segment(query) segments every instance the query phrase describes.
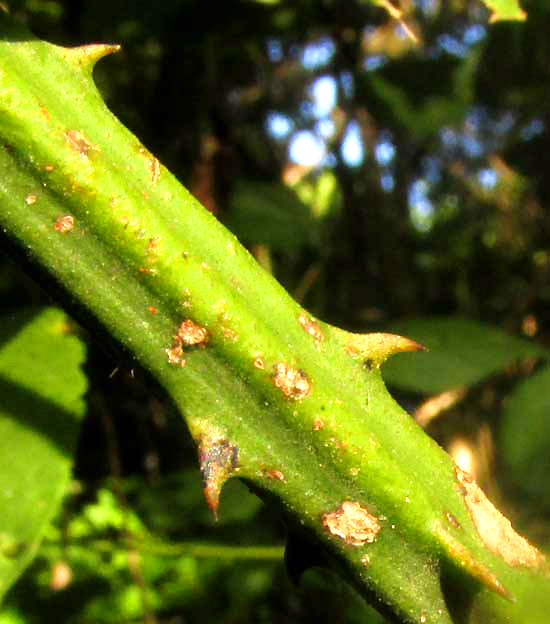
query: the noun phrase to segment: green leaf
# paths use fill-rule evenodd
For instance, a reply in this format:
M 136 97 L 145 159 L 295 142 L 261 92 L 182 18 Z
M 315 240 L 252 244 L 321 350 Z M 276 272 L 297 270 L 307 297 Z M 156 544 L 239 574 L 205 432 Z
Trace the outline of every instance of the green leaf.
M 85 406 L 82 396 L 86 386 L 85 378 L 80 368 L 84 355 L 83 345 L 78 338 L 69 334 L 67 317 L 58 309 L 47 309 L 39 313 L 28 313 L 24 319 L 11 317 L 0 320 L 0 466 L 0 510 L 0 597 L 4 595 L 34 556 L 45 530 L 55 513 L 69 481 L 72 455 L 76 444 L 80 420 L 84 414 Z
M 383 374 L 388 384 L 407 390 L 423 393 L 437 393 L 462 385 L 472 385 L 505 368 L 522 357 L 548 357 L 548 352 L 528 341 L 508 334 L 501 330 L 473 320 L 450 317 L 435 317 L 405 321 L 391 326 L 389 331 L 406 336 L 426 346 L 430 351 L 411 354 L 406 357 L 396 357 L 391 359 L 384 365 Z
M 491 12 L 490 22 L 505 21 L 524 21 L 527 16 L 526 12 L 522 10 L 521 6 L 517 0 L 483 0 L 484 3 Z
M 462 61 L 444 54 L 435 62 L 411 56 L 396 60 L 376 72 L 369 73 L 362 86 L 368 96 L 369 107 L 384 123 L 402 127 L 417 137 L 425 137 L 433 135 L 440 126 L 458 124 L 472 104 L 475 78 L 479 62 L 478 54 L 473 53 Z
M 277 250 L 293 250 L 315 242 L 318 238 L 318 225 L 312 216 L 307 205 L 303 203 L 294 191 L 282 185 L 272 185 L 242 181 L 237 187 L 232 197 L 230 211 L 225 224 L 243 241 L 270 245 Z
M 505 403 L 501 429 L 501 437 L 503 458 L 510 468 L 514 479 L 522 490 L 536 496 L 540 503 L 550 506 L 550 495 L 548 484 L 550 473 L 550 367 L 546 366 L 538 372 L 518 385 Z

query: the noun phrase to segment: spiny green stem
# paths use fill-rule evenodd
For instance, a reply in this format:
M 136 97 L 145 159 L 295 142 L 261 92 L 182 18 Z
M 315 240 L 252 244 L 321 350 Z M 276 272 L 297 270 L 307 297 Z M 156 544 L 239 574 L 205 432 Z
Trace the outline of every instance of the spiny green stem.
M 384 335 L 358 337 L 315 320 L 292 299 L 237 242 L 106 109 L 91 79 L 93 62 L 116 47 L 96 46 L 68 50 L 36 41 L 0 42 L 0 220 L 4 229 L 35 261 L 41 263 L 160 381 L 179 407 L 198 445 L 208 504 L 216 511 L 221 488 L 228 477 L 239 476 L 286 514 L 291 534 L 304 535 L 362 592 L 402 622 L 451 624 L 455 619 L 452 603 L 456 594 L 469 597 L 468 622 L 525 622 L 534 600 L 548 598 L 548 568 L 543 556 L 512 530 L 474 484 L 386 393 L 379 366 L 389 354 L 420 347 L 405 339 Z

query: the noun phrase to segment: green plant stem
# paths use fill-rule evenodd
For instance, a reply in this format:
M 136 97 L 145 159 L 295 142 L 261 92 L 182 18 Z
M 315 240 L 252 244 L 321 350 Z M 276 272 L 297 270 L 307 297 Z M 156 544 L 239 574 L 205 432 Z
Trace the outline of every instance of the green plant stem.
M 162 557 L 181 557 L 185 556 L 202 559 L 252 560 L 261 561 L 283 561 L 284 553 L 284 546 L 237 546 L 207 542 L 172 542 L 162 541 L 157 538 L 144 538 L 132 536 L 117 540 L 92 538 L 88 539 L 64 541 L 61 546 L 65 549 L 70 549 L 75 547 L 88 548 L 101 552 L 110 553 L 121 550 L 135 550 L 145 554 Z M 42 547 L 43 552 L 58 552 L 61 545 L 59 542 L 47 540 Z
M 282 562 L 284 554 L 284 547 L 274 546 L 230 546 L 222 544 L 206 543 L 173 543 L 175 544 L 143 542 L 145 543 L 136 543 L 135 546 L 139 551 L 161 556 L 177 557 L 185 555 L 197 558 L 209 558 L 235 560 L 278 561 Z
M 216 220 L 209 214 L 106 108 L 92 81 L 92 65 L 115 46 L 91 46 L 67 50 L 16 34 L 0 44 L 0 221 L 4 229 L 34 261 L 40 264 L 156 377 L 178 405 L 198 446 L 208 505 L 216 512 L 221 486 L 232 475 L 243 479 L 287 516 L 290 533 L 313 543 L 328 565 L 336 566 L 363 595 L 398 621 L 415 623 L 492 622 L 535 622 L 531 604 L 548 596 L 548 572 L 544 558 L 512 532 L 503 532 L 512 552 L 505 556 L 480 528 L 476 511 L 495 533 L 504 526 L 491 506 L 482 507 L 475 485 L 459 473 L 451 460 L 386 393 L 379 365 L 390 354 L 419 347 L 409 341 L 385 335 L 355 336 L 312 319 Z

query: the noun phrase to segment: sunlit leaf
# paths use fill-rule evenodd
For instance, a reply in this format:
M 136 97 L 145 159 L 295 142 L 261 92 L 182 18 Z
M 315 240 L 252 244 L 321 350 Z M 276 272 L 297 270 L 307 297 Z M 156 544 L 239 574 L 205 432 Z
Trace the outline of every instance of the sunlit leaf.
M 60 310 L 48 309 L 36 314 L 5 318 L 0 321 L 0 452 L 0 564 L 0 597 L 4 594 L 31 560 L 39 544 L 45 529 L 55 513 L 70 478 L 71 460 L 76 443 L 80 421 L 85 408 L 82 396 L 86 385 L 84 376 L 80 368 L 84 357 L 83 345 L 78 338 L 69 334 L 67 317 Z
M 519 0 L 482 0 L 483 2 L 491 12 L 490 22 L 493 22 L 509 20 L 516 20 L 521 21 L 525 20 L 527 16 L 526 12 L 522 10 L 518 1 Z
M 267 244 L 278 250 L 287 250 L 299 248 L 309 243 L 314 243 L 317 237 L 318 223 L 313 219 L 309 209 L 298 197 L 294 191 L 282 185 L 272 185 L 247 182 L 241 182 L 232 196 L 230 211 L 226 221 L 227 225 L 240 239 L 249 243 L 256 243 Z

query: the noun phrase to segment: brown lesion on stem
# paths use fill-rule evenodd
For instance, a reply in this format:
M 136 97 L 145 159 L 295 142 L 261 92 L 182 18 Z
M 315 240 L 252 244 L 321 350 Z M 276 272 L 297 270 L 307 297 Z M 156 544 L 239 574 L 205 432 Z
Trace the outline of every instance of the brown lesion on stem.
M 162 241 L 160 237 L 156 236 L 149 239 L 146 250 L 148 261 L 152 263 L 157 262 L 159 258 L 159 248 Z
M 161 176 L 161 166 L 159 160 L 148 150 L 142 144 L 137 144 L 135 148 L 139 154 L 145 157 L 146 166 L 150 172 L 151 176 L 151 181 L 154 187 L 159 180 Z
M 265 363 L 263 358 L 260 354 L 254 359 L 253 363 L 254 367 L 260 370 L 264 370 L 265 368 Z
M 160 178 L 161 172 L 160 163 L 158 159 L 154 157 L 149 161 L 149 165 L 151 173 L 151 180 L 153 185 L 157 185 L 156 184 Z
M 343 540 L 347 543 L 353 546 L 358 547 L 374 542 L 381 528 L 377 518 L 357 502 L 345 501 L 337 511 L 324 514 L 322 518 L 323 526 L 333 535 Z
M 324 336 L 318 324 L 310 317 L 307 314 L 303 313 L 299 316 L 299 322 L 305 331 L 313 338 L 318 349 L 319 349 L 320 345 L 324 340 Z
M 179 326 L 178 333 L 178 337 L 181 341 L 183 346 L 197 346 L 204 347 L 207 343 L 209 339 L 209 333 L 207 329 L 200 326 L 190 319 L 188 319 Z
M 171 347 L 165 350 L 168 356 L 168 362 L 173 365 L 178 365 L 185 368 L 187 362 L 184 358 L 185 353 L 184 348 L 195 347 L 204 348 L 208 342 L 210 336 L 207 329 L 197 324 L 189 318 L 180 324 L 177 335 L 173 339 Z
M 306 374 L 294 368 L 283 362 L 280 362 L 275 365 L 273 381 L 275 386 L 281 390 L 286 397 L 296 400 L 300 400 L 306 397 L 311 392 L 311 384 Z
M 75 218 L 71 215 L 62 215 L 57 218 L 53 228 L 58 232 L 64 234 L 71 231 L 75 225 Z
M 65 137 L 70 148 L 83 156 L 88 157 L 91 152 L 99 152 L 99 147 L 94 144 L 87 138 L 83 132 L 76 130 L 70 130 L 65 133 Z
M 164 349 L 168 357 L 168 363 L 175 366 L 185 367 L 187 363 L 184 357 L 184 353 L 181 341 L 180 342 L 176 336 L 175 341 L 170 348 Z
M 286 481 L 286 477 L 285 477 L 284 473 L 279 470 L 267 470 L 266 469 L 265 474 L 269 479 L 284 482 Z
M 460 523 L 458 519 L 457 519 L 455 515 L 448 511 L 446 512 L 445 513 L 445 517 L 447 521 L 452 527 L 456 529 L 460 529 L 462 528 Z

